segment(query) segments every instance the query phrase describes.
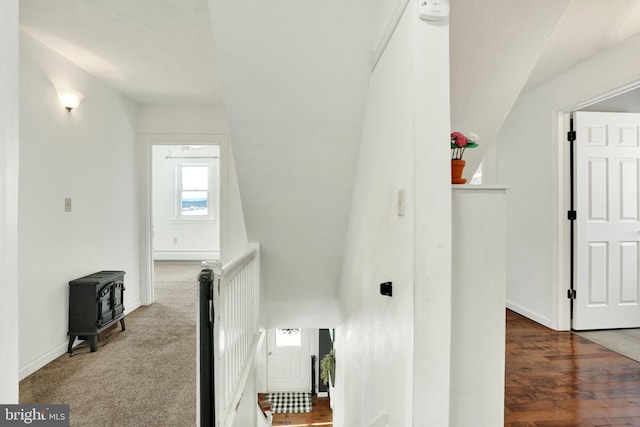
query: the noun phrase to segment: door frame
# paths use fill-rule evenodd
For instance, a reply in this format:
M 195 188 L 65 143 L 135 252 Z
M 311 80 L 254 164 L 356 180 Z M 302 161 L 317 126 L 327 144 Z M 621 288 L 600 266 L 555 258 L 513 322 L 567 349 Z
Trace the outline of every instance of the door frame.
M 570 129 L 570 121 L 572 113 L 589 106 L 625 93 L 640 88 L 640 79 L 627 84 L 561 105 L 552 109 L 553 123 L 552 131 L 556 141 L 554 154 L 556 175 L 552 178 L 557 184 L 554 199 L 556 218 L 553 230 L 557 237 L 557 243 L 553 249 L 553 270 L 556 274 L 553 286 L 552 305 L 552 328 L 558 330 L 571 330 L 572 325 L 571 303 L 567 296 L 572 266 L 571 247 L 571 233 L 572 221 L 567 220 L 567 213 L 570 209 L 571 204 L 570 191 L 570 167 L 569 162 L 570 156 L 569 149 L 570 145 L 567 141 L 567 134 Z
M 140 264 L 141 305 L 151 305 L 155 300 L 153 264 L 153 240 L 152 229 L 153 225 L 152 198 L 152 146 L 157 145 L 216 145 L 220 146 L 219 179 L 219 195 L 220 241 L 223 241 L 226 231 L 224 227 L 227 216 L 224 207 L 228 205 L 227 201 L 229 145 L 228 134 L 204 134 L 142 133 L 138 135 L 139 183 L 138 191 L 140 196 L 139 198 Z

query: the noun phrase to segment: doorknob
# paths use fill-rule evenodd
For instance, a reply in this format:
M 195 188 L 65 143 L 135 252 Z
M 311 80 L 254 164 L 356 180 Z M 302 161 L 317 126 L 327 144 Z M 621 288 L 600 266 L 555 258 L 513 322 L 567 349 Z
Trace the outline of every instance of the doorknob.
M 268 353 L 269 357 L 272 353 L 270 350 Z

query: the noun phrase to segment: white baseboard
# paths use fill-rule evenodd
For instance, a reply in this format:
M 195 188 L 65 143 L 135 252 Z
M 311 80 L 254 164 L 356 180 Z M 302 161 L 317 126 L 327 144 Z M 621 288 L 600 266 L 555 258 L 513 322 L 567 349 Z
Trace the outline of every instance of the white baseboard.
M 551 329 L 552 329 L 552 322 L 549 318 L 542 316 L 519 305 L 509 301 L 506 301 L 506 308 L 507 308 L 538 323 Z
M 125 315 L 134 311 L 140 307 L 142 306 L 142 302 L 140 298 L 132 303 L 125 305 Z
M 68 345 L 68 341 L 63 343 L 46 353 L 35 359 L 23 367 L 19 368 L 19 379 L 20 381 L 24 379 L 30 375 L 43 367 L 60 356 L 66 353 Z
M 317 395 L 319 397 L 329 397 L 329 393 L 327 392 L 318 392 Z
M 33 373 L 40 369 L 67 352 L 68 346 L 68 339 L 65 342 L 55 347 L 51 350 L 38 357 L 19 369 L 19 380 L 21 381 Z M 138 300 L 126 306 L 125 307 L 125 313 L 128 314 L 134 311 L 142 305 L 140 298 Z M 77 339 L 72 348 L 74 348 L 82 342 Z

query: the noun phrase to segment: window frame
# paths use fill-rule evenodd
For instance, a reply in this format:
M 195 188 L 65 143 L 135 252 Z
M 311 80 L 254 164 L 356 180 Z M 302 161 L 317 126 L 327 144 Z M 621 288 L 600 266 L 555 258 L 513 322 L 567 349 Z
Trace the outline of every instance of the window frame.
M 217 183 L 215 179 L 215 174 L 217 173 L 216 164 L 212 159 L 202 159 L 191 161 L 181 161 L 176 164 L 175 185 L 175 217 L 174 222 L 216 222 L 217 206 L 216 198 L 217 192 Z M 203 191 L 205 190 L 185 189 L 182 186 L 182 170 L 189 167 L 206 167 L 208 176 L 207 197 L 207 215 L 184 215 L 182 212 L 182 196 L 184 191 Z
M 302 335 L 303 331 L 299 328 L 275 328 L 274 343 L 275 347 L 280 349 L 295 348 L 302 348 Z M 282 334 L 286 334 L 288 333 L 284 331 L 291 331 L 288 334 L 295 333 L 297 340 L 297 344 L 279 344 L 279 338 Z

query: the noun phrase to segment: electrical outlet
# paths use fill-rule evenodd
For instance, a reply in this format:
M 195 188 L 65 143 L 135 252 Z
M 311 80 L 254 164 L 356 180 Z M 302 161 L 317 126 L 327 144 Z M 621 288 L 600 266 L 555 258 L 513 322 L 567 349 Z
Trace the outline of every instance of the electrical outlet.
M 72 210 L 72 199 L 70 198 L 65 198 L 65 212 L 71 212 Z

